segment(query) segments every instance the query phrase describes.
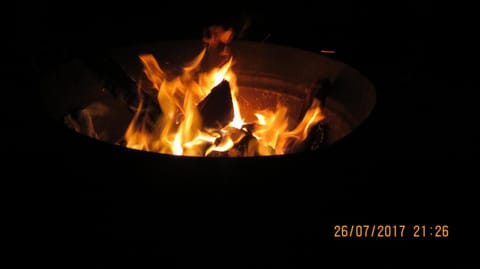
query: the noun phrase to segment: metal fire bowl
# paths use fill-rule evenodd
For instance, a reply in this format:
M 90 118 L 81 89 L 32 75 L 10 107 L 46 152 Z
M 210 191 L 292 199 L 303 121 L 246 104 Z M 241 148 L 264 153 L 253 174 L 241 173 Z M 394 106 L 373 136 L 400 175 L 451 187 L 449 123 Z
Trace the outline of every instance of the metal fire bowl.
M 294 114 L 300 112 L 312 86 L 318 81 L 327 80 L 331 82 L 331 88 L 328 92 L 325 109 L 328 129 L 328 136 L 327 146 L 315 151 L 279 156 L 239 158 L 215 158 L 181 157 L 133 150 L 87 137 L 77 133 L 63 126 L 65 148 L 70 152 L 79 151 L 69 155 L 73 160 L 67 164 L 74 171 L 80 155 L 92 155 L 89 168 L 97 169 L 109 179 L 118 167 L 122 167 L 137 178 L 140 173 L 149 183 L 216 182 L 259 182 L 270 179 L 278 181 L 286 171 L 293 169 L 304 172 L 297 173 L 301 180 L 317 180 L 316 177 L 302 176 L 308 174 L 311 166 L 308 162 L 312 160 L 318 164 L 332 162 L 336 145 L 352 134 L 368 118 L 376 103 L 375 89 L 366 77 L 350 66 L 327 56 L 307 51 L 277 45 L 244 41 L 234 41 L 230 47 L 235 60 L 233 68 L 238 77 L 242 105 L 251 108 L 273 108 L 277 101 L 288 103 Z M 72 111 L 99 100 L 108 100 L 110 95 L 104 88 L 104 82 L 80 59 L 75 59 L 58 67 L 44 78 L 45 109 L 51 118 L 63 125 L 63 117 Z M 131 78 L 138 78 L 142 72 L 142 66 L 138 58 L 138 54 L 153 53 L 161 66 L 167 69 L 174 69 L 190 61 L 201 51 L 203 44 L 199 41 L 170 41 L 113 49 L 110 55 Z M 108 123 L 112 125 L 111 137 L 121 137 L 130 119 L 117 113 Z M 117 179 L 114 183 L 132 184 L 128 179 L 122 180 Z M 111 163 L 105 162 L 115 155 L 116 161 Z
M 278 101 L 290 107 L 290 118 L 299 118 L 304 108 L 312 87 L 319 81 L 329 80 L 332 86 L 328 90 L 326 104 L 324 110 L 329 130 L 326 143 L 333 144 L 350 133 L 366 119 L 375 105 L 375 90 L 371 83 L 357 71 L 345 64 L 322 55 L 297 49 L 270 44 L 240 41 L 236 41 L 231 46 L 231 52 L 235 60 L 233 68 L 238 77 L 238 83 L 240 90 L 240 107 L 247 108 L 246 113 L 242 111 L 247 120 L 254 120 L 254 115 L 250 111 L 265 109 L 274 109 Z M 53 116 L 59 119 L 74 110 L 93 102 L 104 100 L 105 96 L 101 78 L 96 78 L 81 61 L 73 61 L 53 73 L 54 81 L 49 82 L 49 100 L 58 100 L 47 107 Z M 140 78 L 143 70 L 137 55 L 147 53 L 153 53 L 161 66 L 171 70 L 176 70 L 196 56 L 204 45 L 198 41 L 170 41 L 112 50 L 111 56 L 131 78 Z M 113 136 L 111 140 L 117 140 L 123 133 L 130 118 L 120 110 L 110 121 L 106 122 L 109 126 L 102 126 L 101 129 L 107 129 Z

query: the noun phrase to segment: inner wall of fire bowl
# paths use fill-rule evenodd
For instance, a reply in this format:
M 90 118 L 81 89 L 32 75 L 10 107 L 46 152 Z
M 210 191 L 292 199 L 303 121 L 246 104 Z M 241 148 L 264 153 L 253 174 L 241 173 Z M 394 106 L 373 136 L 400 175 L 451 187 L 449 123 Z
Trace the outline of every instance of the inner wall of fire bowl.
M 275 111 L 279 103 L 288 109 L 289 130 L 298 124 L 313 98 L 321 100 L 323 119 L 321 123 L 321 135 L 317 134 L 312 138 L 320 141 L 313 141 L 314 146 L 302 147 L 300 150 L 318 150 L 318 144 L 333 144 L 347 135 L 367 118 L 375 104 L 375 90 L 371 83 L 356 70 L 343 63 L 322 55 L 297 49 L 270 44 L 242 41 L 234 41 L 229 47 L 233 62 L 231 69 L 235 74 L 238 87 L 237 99 L 244 122 L 253 122 L 256 118 L 255 112 L 268 110 Z M 115 97 L 102 75 L 92 70 L 91 65 L 80 59 L 75 59 L 54 71 L 46 80 L 48 110 L 56 118 L 64 121 L 66 125 L 82 134 L 110 143 L 121 144 L 129 124 L 134 116 L 130 110 Z M 144 76 L 144 66 L 139 59 L 139 55 L 152 54 L 163 70 L 179 70 L 197 56 L 205 45 L 199 41 L 170 41 L 116 49 L 108 56 L 131 78 L 137 79 Z M 284 154 L 298 152 L 299 150 L 292 150 Z M 88 114 L 82 116 L 82 111 Z

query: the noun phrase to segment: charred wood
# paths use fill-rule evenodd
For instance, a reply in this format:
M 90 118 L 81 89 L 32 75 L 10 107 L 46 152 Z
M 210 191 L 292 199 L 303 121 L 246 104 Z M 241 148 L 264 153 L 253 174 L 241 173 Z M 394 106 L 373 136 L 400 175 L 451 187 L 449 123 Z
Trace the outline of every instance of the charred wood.
M 202 118 L 204 128 L 222 128 L 232 121 L 234 116 L 233 112 L 233 108 L 232 99 L 229 82 L 225 80 L 211 90 L 210 94 L 201 101 L 197 106 Z

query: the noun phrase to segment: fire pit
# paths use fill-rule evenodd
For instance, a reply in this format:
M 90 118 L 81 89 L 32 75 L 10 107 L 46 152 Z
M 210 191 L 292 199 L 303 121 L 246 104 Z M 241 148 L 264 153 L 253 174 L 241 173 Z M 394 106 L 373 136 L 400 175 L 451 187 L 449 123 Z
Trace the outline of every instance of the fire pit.
M 49 110 L 56 119 L 63 120 L 66 125 L 77 132 L 99 140 L 135 149 L 171 155 L 221 157 L 242 157 L 279 155 L 318 150 L 325 146 L 332 145 L 347 135 L 365 120 L 375 105 L 375 91 L 369 81 L 358 72 L 347 65 L 326 56 L 306 51 L 270 44 L 242 41 L 224 42 L 217 36 L 203 41 L 169 41 L 112 50 L 111 55 L 72 61 L 59 68 L 45 81 L 49 94 Z

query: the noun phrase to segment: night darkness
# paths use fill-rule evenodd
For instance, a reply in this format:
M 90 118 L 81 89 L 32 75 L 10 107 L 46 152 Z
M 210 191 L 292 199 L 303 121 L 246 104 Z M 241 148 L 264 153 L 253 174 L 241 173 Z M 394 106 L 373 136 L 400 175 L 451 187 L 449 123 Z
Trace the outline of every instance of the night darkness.
M 403 1 L 397 4 L 342 1 L 293 2 L 289 4 L 236 1 L 215 3 L 158 2 L 156 8 L 146 1 L 109 4 L 80 1 L 30 3 L 17 5 L 13 46 L 14 87 L 12 107 L 7 106 L 8 138 L 18 142 L 7 144 L 6 151 L 13 163 L 22 167 L 13 169 L 18 178 L 27 178 L 20 187 L 21 241 L 30 247 L 21 254 L 57 268 L 189 268 L 201 266 L 224 268 L 320 268 L 333 261 L 335 267 L 362 265 L 384 268 L 409 265 L 418 257 L 423 264 L 453 262 L 459 265 L 470 265 L 471 252 L 465 244 L 475 240 L 469 236 L 479 231 L 472 223 L 475 196 L 472 183 L 479 175 L 474 161 L 478 158 L 478 132 L 473 130 L 476 122 L 474 100 L 468 96 L 474 87 L 474 71 L 463 66 L 473 58 L 464 36 L 471 27 L 466 16 L 454 26 L 448 21 L 437 21 L 433 13 L 431 1 Z M 165 40 L 200 39 L 206 26 L 220 24 L 235 28 L 238 39 L 267 42 L 318 52 L 323 49 L 335 50 L 334 58 L 350 65 L 368 78 L 377 89 L 377 105 L 368 120 L 351 135 L 315 159 L 312 154 L 267 160 L 264 166 L 249 160 L 230 161 L 184 160 L 150 154 L 129 154 L 114 147 L 73 134 L 44 114 L 43 96 L 37 82 L 55 66 L 86 55 L 100 55 L 113 48 Z M 447 239 L 334 239 L 334 224 L 447 225 L 451 231 Z M 203 174 L 212 166 L 216 168 L 211 179 L 192 178 L 196 173 Z M 169 178 L 155 176 L 167 167 L 180 173 Z

